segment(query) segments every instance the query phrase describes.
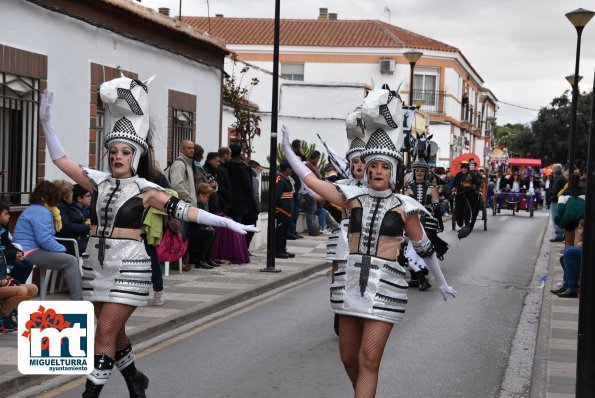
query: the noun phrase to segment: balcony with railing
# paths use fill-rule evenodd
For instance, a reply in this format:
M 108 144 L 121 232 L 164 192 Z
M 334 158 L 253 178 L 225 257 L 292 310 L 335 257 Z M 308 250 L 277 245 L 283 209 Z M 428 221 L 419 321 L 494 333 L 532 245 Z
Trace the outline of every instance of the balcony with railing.
M 413 89 L 413 98 L 414 104 L 417 102 L 421 103 L 420 111 L 428 113 L 444 113 L 444 101 L 445 93 L 444 91 L 428 90 L 417 90 Z

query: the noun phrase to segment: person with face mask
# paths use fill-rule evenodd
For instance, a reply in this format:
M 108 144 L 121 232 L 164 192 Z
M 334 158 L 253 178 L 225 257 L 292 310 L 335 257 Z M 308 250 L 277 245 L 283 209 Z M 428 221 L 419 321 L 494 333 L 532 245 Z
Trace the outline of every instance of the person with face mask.
M 146 251 L 142 238 L 143 219 L 146 208 L 151 207 L 164 212 L 170 216 L 187 222 L 226 227 L 244 235 L 247 231 L 259 231 L 254 227 L 246 226 L 199 209 L 182 200 L 170 196 L 158 185 L 150 182 L 137 173 L 141 170 L 151 170 L 154 160 L 150 158 L 148 87 L 151 80 L 143 81 L 122 77 L 100 84 L 100 95 L 106 109 L 106 133 L 104 145 L 107 150 L 109 173 L 80 166 L 66 155 L 51 121 L 52 93 L 46 90 L 41 98 L 39 117 L 43 126 L 48 151 L 53 162 L 59 169 L 92 194 L 90 209 L 90 238 L 87 251 L 89 255 L 83 266 L 83 299 L 93 302 L 96 318 L 94 370 L 88 375 L 83 398 L 98 397 L 115 365 L 124 377 L 131 397 L 144 397 L 149 383 L 148 377 L 136 369 L 132 347 L 125 330 L 126 322 L 138 306 L 147 306 L 151 284 L 151 260 Z

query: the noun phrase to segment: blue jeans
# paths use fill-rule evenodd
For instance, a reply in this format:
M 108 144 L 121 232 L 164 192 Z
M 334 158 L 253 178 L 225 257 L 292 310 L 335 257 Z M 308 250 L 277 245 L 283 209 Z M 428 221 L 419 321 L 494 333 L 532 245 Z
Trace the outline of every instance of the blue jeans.
M 151 278 L 153 286 L 153 290 L 157 292 L 163 291 L 163 273 L 161 265 L 157 258 L 156 250 L 155 246 L 149 245 L 145 242 L 145 248 L 147 253 L 151 259 L 152 276 Z
M 555 237 L 560 239 L 564 238 L 564 234 L 562 228 L 561 228 L 555 224 L 554 219 L 557 213 L 558 206 L 558 202 L 552 202 L 551 205 L 550 209 L 552 218 L 552 222 L 554 227 Z
M 317 229 L 314 223 L 314 215 L 318 216 L 319 221 L 319 225 L 321 230 L 326 229 L 326 213 L 323 209 L 319 207 L 317 201 L 314 200 L 309 194 L 305 194 L 304 197 L 306 204 L 306 219 L 307 227 L 309 231 L 313 231 Z
M 563 279 L 563 286 L 567 289 L 572 291 L 576 291 L 579 286 L 580 269 L 581 265 L 582 248 L 573 246 L 570 246 L 565 249 L 563 253 L 562 260 L 564 270 Z

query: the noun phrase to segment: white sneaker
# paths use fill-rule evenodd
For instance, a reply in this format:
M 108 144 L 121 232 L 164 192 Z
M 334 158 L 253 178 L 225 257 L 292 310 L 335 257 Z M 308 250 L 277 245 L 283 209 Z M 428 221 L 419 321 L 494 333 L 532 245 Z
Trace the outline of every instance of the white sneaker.
M 325 235 L 330 235 L 331 233 L 332 232 L 328 229 L 323 229 L 325 230 L 320 230 L 321 233 Z
M 162 291 L 158 291 L 160 292 L 155 291 L 154 294 L 154 298 L 153 305 L 156 306 L 160 306 L 164 305 L 164 292 Z

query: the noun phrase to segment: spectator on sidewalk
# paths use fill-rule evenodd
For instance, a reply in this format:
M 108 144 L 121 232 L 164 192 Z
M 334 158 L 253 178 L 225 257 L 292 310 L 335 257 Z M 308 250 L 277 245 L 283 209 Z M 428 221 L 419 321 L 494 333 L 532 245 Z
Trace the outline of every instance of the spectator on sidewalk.
M 293 195 L 293 206 L 291 219 L 289 224 L 288 239 L 293 240 L 302 238 L 304 237 L 297 232 L 297 222 L 304 200 L 303 194 L 305 193 L 305 189 L 303 188 L 300 180 L 293 170 L 289 180 L 293 182 L 294 193 Z M 307 160 L 301 149 L 301 141 L 297 139 L 291 143 L 291 150 L 304 162 Z
M 32 284 L 21 284 L 15 279 L 9 276 L 0 280 L 0 300 L 2 300 L 2 304 L 0 308 L 0 332 L 3 332 L 3 329 L 7 331 L 15 331 L 18 327 L 18 313 L 17 311 L 19 303 L 29 300 L 36 296 L 38 289 L 36 285 Z
M 218 172 L 218 177 L 217 181 L 218 185 L 219 201 L 220 211 L 229 216 L 231 214 L 232 202 L 232 192 L 229 172 L 226 164 L 231 160 L 231 153 L 230 149 L 226 147 L 219 148 L 218 155 L 219 159 L 217 168 Z
M 550 290 L 550 292 L 562 298 L 577 298 L 578 294 L 580 275 L 583 242 L 584 220 L 580 220 L 575 235 L 575 240 L 572 246 L 567 247 L 563 252 L 563 254 L 560 260 L 563 270 L 563 285 L 558 289 Z
M 89 210 L 92 198 L 91 193 L 84 188 L 78 184 L 73 184 L 73 204 L 77 205 L 84 217 L 85 221 L 90 220 L 89 214 Z
M 0 251 L 4 256 L 7 262 L 6 266 L 7 266 L 8 275 L 21 284 L 25 284 L 33 268 L 33 264 L 29 261 L 25 259 L 23 251 L 13 245 L 12 238 L 9 231 L 8 226 L 10 219 L 10 210 L 7 204 L 0 202 Z
M 240 223 L 244 223 L 249 214 L 256 211 L 255 207 L 254 196 L 252 185 L 251 169 L 241 157 L 241 146 L 238 144 L 230 144 L 231 155 L 231 159 L 225 163 L 226 168 L 228 172 L 231 190 L 232 205 L 230 215 L 233 220 Z
M 75 239 L 77 243 L 79 256 L 85 253 L 89 239 L 90 227 L 90 220 L 86 219 L 82 211 L 78 205 L 73 202 L 73 186 L 70 182 L 63 180 L 55 180 L 54 183 L 60 192 L 61 200 L 58 206 L 62 222 L 62 229 L 56 233 L 56 237 Z M 67 249 L 67 253 L 72 255 L 76 254 L 73 242 L 62 242 Z
M 256 225 L 258 221 L 259 215 L 261 211 L 261 201 L 260 197 L 261 192 L 260 187 L 260 181 L 259 177 L 261 173 L 262 169 L 261 165 L 255 160 L 250 160 L 248 164 L 250 168 L 253 194 L 254 202 L 254 206 L 247 216 L 246 220 L 246 224 L 251 225 Z M 246 233 L 246 242 L 249 249 L 254 233 Z
M 189 140 L 185 140 L 181 143 L 179 156 L 173 162 L 169 168 L 168 175 L 171 188 L 177 192 L 180 199 L 190 204 L 191 206 L 196 207 L 197 203 L 194 172 L 194 159 L 195 143 Z M 196 244 L 197 240 L 197 235 L 196 224 L 192 223 L 186 224 L 185 235 L 189 242 L 189 247 Z M 192 262 L 187 252 L 184 257 L 182 268 L 185 271 L 190 271 Z M 172 269 L 175 269 L 176 264 L 172 264 Z
M 304 197 L 306 209 L 306 220 L 309 236 L 319 236 L 326 228 L 326 213 L 317 202 L 309 193 L 305 193 Z M 317 168 L 321 155 L 319 151 L 315 150 L 310 155 L 307 162 L 305 164 L 318 179 L 322 180 L 321 174 Z M 315 216 L 318 216 L 319 222 L 319 228 L 316 227 L 314 219 Z
M 287 237 L 293 204 L 293 186 L 289 180 L 292 170 L 288 162 L 283 160 L 280 164 L 278 173 L 275 180 L 275 222 L 276 226 L 275 231 L 276 236 L 275 243 L 275 257 L 285 259 L 295 257 L 295 254 L 287 252 Z
M 66 248 L 55 240 L 55 232 L 61 229 L 61 218 L 57 206 L 60 200 L 60 195 L 58 190 L 52 182 L 45 180 L 38 182 L 34 190 L 29 197 L 30 204 L 20 216 L 17 221 L 14 233 L 14 243 L 19 244 L 24 252 L 25 258 L 40 268 L 45 268 L 54 270 L 63 271 L 71 300 L 82 300 L 81 274 L 77 259 L 73 256 L 66 253 Z
M 553 169 L 553 176 L 550 191 L 550 209 L 552 217 L 552 221 L 554 225 L 554 230 L 555 234 L 554 238 L 550 239 L 550 242 L 560 242 L 564 241 L 564 237 L 563 230 L 553 221 L 556 216 L 557 212 L 558 204 L 558 194 L 560 190 L 562 190 L 567 181 L 562 174 L 562 168 L 561 164 L 554 164 Z
M 206 171 L 202 162 L 204 154 L 204 150 L 202 146 L 198 144 L 195 144 L 194 149 L 193 163 L 194 169 L 194 176 L 195 188 L 201 183 L 208 183 L 208 176 Z M 198 193 L 197 198 L 198 200 Z
M 578 226 L 580 220 L 584 219 L 585 209 L 585 198 L 586 196 L 585 189 L 580 187 L 580 177 L 578 173 L 574 173 L 570 175 L 568 183 L 568 188 L 564 190 L 558 199 L 557 210 L 554 220 L 555 224 L 564 230 L 564 238 L 566 247 L 572 246 L 574 242 L 574 238 L 575 230 Z
M 196 259 L 195 268 L 210 269 L 221 266 L 212 260 L 211 253 L 215 238 L 215 232 L 214 228 L 208 225 L 198 224 L 198 236 L 199 238 L 196 246 L 189 249 L 192 254 L 192 257 Z M 197 187 L 198 205 L 199 209 L 210 211 L 208 206 L 209 198 L 213 193 L 213 189 L 207 183 L 200 183 Z

